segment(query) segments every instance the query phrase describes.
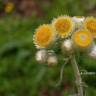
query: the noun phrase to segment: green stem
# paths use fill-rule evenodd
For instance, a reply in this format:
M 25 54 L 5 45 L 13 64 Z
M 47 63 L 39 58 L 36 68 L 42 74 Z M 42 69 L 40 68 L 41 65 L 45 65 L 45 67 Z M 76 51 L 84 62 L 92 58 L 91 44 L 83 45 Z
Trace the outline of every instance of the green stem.
M 83 91 L 82 80 L 78 66 L 78 64 L 77 63 L 74 55 L 72 55 L 71 60 L 72 65 L 74 72 L 74 73 L 76 80 L 76 86 L 78 91 L 78 95 L 76 96 L 83 96 Z

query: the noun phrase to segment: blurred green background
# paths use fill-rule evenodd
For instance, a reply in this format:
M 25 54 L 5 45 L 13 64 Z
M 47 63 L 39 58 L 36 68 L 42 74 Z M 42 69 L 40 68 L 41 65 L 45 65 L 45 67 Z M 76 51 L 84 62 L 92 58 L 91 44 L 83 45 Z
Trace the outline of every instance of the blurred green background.
M 59 79 L 60 71 L 63 62 L 64 61 L 60 60 L 58 65 L 54 67 L 49 67 L 38 64 L 39 63 L 35 61 L 35 54 L 36 50 L 33 43 L 33 36 L 35 29 L 36 28 L 40 25 L 44 23 L 50 23 L 52 19 L 56 17 L 61 15 L 80 16 L 96 16 L 96 0 L 0 0 L 0 96 L 75 96 L 76 91 L 74 87 L 75 82 L 73 77 L 74 77 L 72 68 L 71 67 L 70 62 L 64 69 L 64 74 L 63 79 L 61 83 L 58 87 L 55 86 Z M 86 96 L 96 96 L 96 75 L 90 75 L 86 76 L 82 76 L 83 79 L 86 84 L 85 92 Z M 81 69 L 90 72 L 96 72 L 96 60 L 91 60 L 91 59 L 83 55 L 78 57 L 77 60 L 79 64 Z

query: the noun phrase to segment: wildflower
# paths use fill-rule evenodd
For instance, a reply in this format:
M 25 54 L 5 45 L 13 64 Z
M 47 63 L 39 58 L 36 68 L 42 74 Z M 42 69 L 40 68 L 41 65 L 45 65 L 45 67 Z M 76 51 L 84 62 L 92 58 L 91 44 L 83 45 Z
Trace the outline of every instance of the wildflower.
M 53 28 L 61 38 L 66 38 L 71 35 L 72 32 L 74 28 L 74 23 L 71 18 L 72 17 L 66 16 L 61 16 L 53 20 L 52 25 Z
M 14 5 L 14 4 L 10 2 L 6 4 L 5 9 L 6 14 L 7 13 L 11 13 L 13 11 Z
M 75 32 L 74 33 L 72 37 L 73 41 L 75 45 L 83 48 L 85 47 L 89 47 L 92 43 L 92 37 L 91 33 L 87 30 L 83 29 L 79 30 L 78 30 Z
M 34 42 L 37 48 L 45 48 L 49 46 L 49 44 L 51 44 L 53 42 L 54 38 L 55 35 L 53 30 L 52 29 L 51 25 L 47 24 L 43 24 L 45 25 L 42 25 L 38 28 L 37 29 L 34 36 Z
M 84 23 L 84 28 L 91 32 L 94 38 L 96 38 L 96 18 L 92 17 L 87 17 Z

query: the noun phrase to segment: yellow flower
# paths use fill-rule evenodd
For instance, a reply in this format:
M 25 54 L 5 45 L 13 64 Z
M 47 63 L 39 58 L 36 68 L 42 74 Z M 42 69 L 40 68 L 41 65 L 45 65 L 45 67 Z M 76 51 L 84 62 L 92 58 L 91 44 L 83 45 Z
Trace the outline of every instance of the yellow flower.
M 5 12 L 8 13 L 12 12 L 14 7 L 14 4 L 10 2 L 6 4 L 5 8 Z
M 71 35 L 72 32 L 74 28 L 74 23 L 71 18 L 72 17 L 66 16 L 61 16 L 53 20 L 52 25 L 53 28 L 61 38 L 66 38 Z
M 36 31 L 33 39 L 35 44 L 37 48 L 46 48 L 47 47 L 53 42 L 54 38 L 55 35 L 53 30 L 52 29 L 51 25 L 47 24 L 43 24 L 45 25 L 41 25 L 39 28 L 38 27 Z
M 92 44 L 92 37 L 91 33 L 87 30 L 83 29 L 79 30 L 78 30 L 75 32 L 74 33 L 72 37 L 73 41 L 75 45 L 83 48 L 88 47 Z
M 96 18 L 92 17 L 87 17 L 84 23 L 84 25 L 85 29 L 86 29 L 92 33 L 93 37 L 95 37 L 96 39 Z

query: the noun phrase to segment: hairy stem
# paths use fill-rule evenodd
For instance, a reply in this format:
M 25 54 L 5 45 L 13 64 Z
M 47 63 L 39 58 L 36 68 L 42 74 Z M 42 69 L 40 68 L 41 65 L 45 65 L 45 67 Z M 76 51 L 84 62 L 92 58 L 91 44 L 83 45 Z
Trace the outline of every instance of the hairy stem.
M 78 66 L 78 64 L 77 63 L 74 55 L 72 55 L 71 60 L 71 62 L 73 69 L 76 80 L 76 85 L 78 93 L 78 95 L 76 96 L 83 96 L 83 91 L 82 80 Z

